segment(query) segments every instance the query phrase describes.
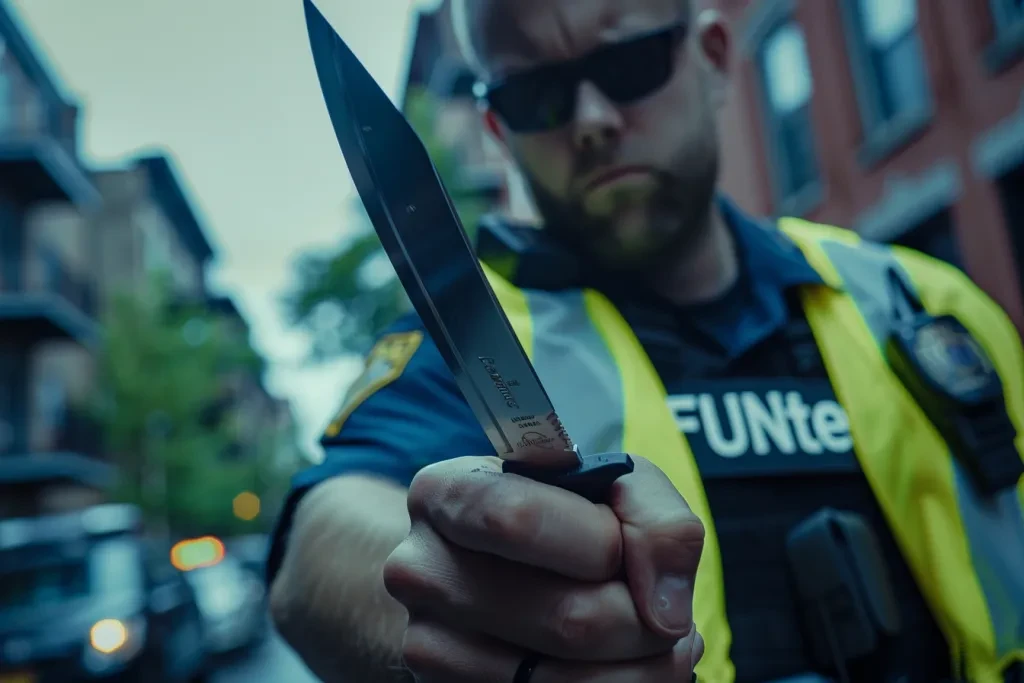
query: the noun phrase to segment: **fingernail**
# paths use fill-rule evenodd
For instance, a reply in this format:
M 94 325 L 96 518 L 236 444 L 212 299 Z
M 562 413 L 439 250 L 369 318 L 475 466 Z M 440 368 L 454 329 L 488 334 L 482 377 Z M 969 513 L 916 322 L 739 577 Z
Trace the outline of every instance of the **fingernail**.
M 674 575 L 667 575 L 660 578 L 655 585 L 654 598 L 654 615 L 668 631 L 677 631 L 688 627 L 692 618 L 692 608 L 691 581 L 687 578 Z

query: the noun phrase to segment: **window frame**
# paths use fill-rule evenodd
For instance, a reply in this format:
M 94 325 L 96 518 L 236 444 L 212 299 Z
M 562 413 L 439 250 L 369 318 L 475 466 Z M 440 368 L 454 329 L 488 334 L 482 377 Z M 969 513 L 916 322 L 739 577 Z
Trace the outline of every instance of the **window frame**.
M 847 52 L 860 118 L 862 133 L 861 147 L 858 153 L 858 161 L 865 167 L 873 167 L 913 140 L 929 126 L 935 115 L 935 99 L 920 27 L 919 0 L 913 0 L 919 11 L 913 29 L 920 42 L 922 71 L 927 83 L 925 101 L 919 107 L 900 112 L 891 117 L 884 116 L 882 101 L 882 86 L 873 70 L 871 50 L 866 33 L 866 18 L 861 0 L 835 0 L 842 13 L 842 24 L 846 39 Z
M 772 103 L 767 70 L 766 50 L 772 39 L 782 30 L 791 25 L 796 27 L 805 38 L 805 54 L 806 50 L 806 32 L 803 25 L 797 20 L 792 12 L 782 11 L 766 19 L 760 30 L 752 51 L 763 130 L 766 141 L 768 161 L 772 171 L 772 187 L 773 199 L 779 215 L 804 216 L 823 201 L 823 187 L 818 140 L 812 117 L 808 116 L 808 132 L 813 150 L 813 179 L 802 187 L 790 189 L 783 182 L 784 174 L 788 173 L 789 163 L 781 141 L 781 120 Z M 806 105 L 809 111 L 813 106 L 814 97 L 813 74 L 811 74 L 812 90 Z M 808 65 L 810 70 L 810 57 L 807 53 Z

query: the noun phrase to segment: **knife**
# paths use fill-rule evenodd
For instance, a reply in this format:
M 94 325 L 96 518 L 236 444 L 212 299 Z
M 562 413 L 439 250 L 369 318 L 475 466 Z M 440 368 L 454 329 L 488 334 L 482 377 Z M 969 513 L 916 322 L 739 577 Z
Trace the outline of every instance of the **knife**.
M 613 481 L 633 470 L 633 460 L 625 453 L 582 454 L 569 436 L 483 272 L 448 193 L 421 139 L 311 0 L 303 0 L 313 59 L 328 113 L 345 160 L 375 230 L 411 302 L 455 378 L 456 383 L 503 463 L 503 470 L 572 491 L 596 503 L 604 501 Z

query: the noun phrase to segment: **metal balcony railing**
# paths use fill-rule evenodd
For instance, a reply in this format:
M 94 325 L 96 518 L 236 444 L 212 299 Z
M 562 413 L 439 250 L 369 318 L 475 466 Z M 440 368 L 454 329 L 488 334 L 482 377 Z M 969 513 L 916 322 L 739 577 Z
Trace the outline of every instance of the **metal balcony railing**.
M 59 145 L 72 157 L 77 157 L 77 108 L 62 102 L 49 102 L 40 96 L 34 96 L 29 101 L 16 103 L 7 98 L 0 100 L 0 143 L 25 141 L 30 142 L 43 138 L 53 140 Z
M 22 282 L 25 292 L 42 292 L 55 295 L 60 297 L 90 317 L 97 315 L 97 304 L 95 287 L 81 276 L 72 273 L 58 253 L 49 247 L 40 245 L 33 249 L 42 275 L 31 284 L 27 284 L 28 278 L 23 277 Z
M 73 410 L 68 413 L 63 422 L 58 428 L 53 442 L 55 451 L 88 456 L 96 458 L 101 457 L 104 453 L 104 435 L 102 427 L 98 422 L 80 411 Z

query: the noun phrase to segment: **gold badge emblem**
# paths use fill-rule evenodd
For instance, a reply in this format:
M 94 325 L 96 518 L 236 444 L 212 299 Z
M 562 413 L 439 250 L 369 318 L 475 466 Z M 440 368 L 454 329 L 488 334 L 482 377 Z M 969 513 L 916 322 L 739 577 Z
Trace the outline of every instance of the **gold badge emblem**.
M 423 334 L 420 330 L 386 335 L 379 340 L 367 355 L 362 373 L 348 389 L 340 411 L 325 431 L 325 438 L 332 438 L 338 435 L 345 422 L 352 413 L 357 408 L 371 396 L 400 377 L 411 358 L 423 340 Z

